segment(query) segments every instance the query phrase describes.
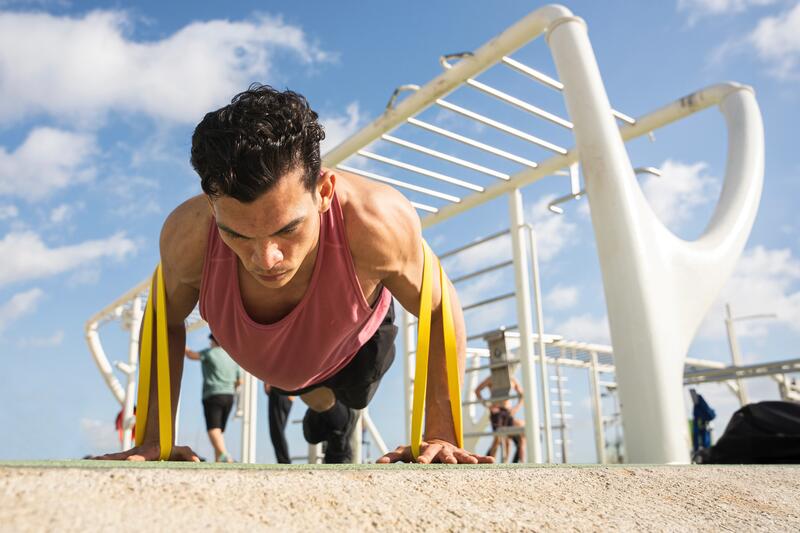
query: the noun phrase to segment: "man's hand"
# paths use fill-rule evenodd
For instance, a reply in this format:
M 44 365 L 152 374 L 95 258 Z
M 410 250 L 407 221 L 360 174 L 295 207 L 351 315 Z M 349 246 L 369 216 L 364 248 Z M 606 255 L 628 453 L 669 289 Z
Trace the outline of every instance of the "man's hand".
M 420 449 L 420 454 L 416 461 L 413 458 L 410 446 L 398 446 L 394 452 L 389 452 L 377 460 L 377 463 L 382 464 L 398 462 L 414 462 L 425 464 L 435 463 L 456 464 L 464 464 L 495 463 L 494 457 L 472 453 L 458 447 L 444 440 L 438 439 L 432 439 L 428 441 L 422 441 Z
M 123 452 L 113 453 L 92 457 L 93 460 L 108 460 L 131 461 L 158 461 L 160 458 L 160 444 L 143 444 Z M 200 462 L 199 457 L 187 446 L 173 446 L 169 459 L 171 461 L 183 461 Z

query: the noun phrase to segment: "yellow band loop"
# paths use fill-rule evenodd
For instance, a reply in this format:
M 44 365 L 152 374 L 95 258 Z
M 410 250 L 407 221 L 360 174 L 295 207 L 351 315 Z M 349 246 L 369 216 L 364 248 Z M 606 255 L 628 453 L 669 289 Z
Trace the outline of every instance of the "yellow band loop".
M 157 310 L 156 317 L 157 373 L 158 408 L 160 455 L 160 460 L 166 460 L 170 457 L 172 445 L 171 389 L 169 363 L 169 352 L 166 309 L 166 296 L 162 268 L 159 263 L 155 275 L 155 289 L 151 286 L 151 293 L 146 305 L 143 320 L 142 335 L 140 341 L 140 367 L 137 400 L 136 425 L 136 446 L 142 445 L 146 431 L 150 394 L 150 381 L 152 366 L 153 313 L 153 291 L 157 295 L 156 302 Z
M 432 291 L 432 252 L 423 240 L 424 262 L 419 311 L 417 343 L 411 429 L 411 449 L 413 457 L 416 461 L 420 453 L 427 384 L 428 365 L 431 335 Z M 461 396 L 458 365 L 458 359 L 454 324 L 450 307 L 449 286 L 443 269 L 439 263 L 439 275 L 442 292 L 442 300 L 443 330 L 448 390 L 457 445 L 463 449 L 463 434 Z

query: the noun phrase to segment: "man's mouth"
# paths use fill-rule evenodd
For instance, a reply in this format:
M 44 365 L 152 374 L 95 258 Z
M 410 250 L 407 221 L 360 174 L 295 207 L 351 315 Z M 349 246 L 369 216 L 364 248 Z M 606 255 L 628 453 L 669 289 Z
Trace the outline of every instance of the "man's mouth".
M 275 274 L 266 275 L 262 274 L 256 274 L 257 277 L 265 281 L 276 281 L 283 277 L 289 271 L 286 271 Z

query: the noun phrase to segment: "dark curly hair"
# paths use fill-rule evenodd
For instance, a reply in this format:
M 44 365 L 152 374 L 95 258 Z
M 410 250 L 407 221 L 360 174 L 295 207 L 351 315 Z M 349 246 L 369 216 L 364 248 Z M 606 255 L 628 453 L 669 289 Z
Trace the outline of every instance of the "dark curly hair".
M 235 96 L 229 105 L 207 114 L 196 128 L 192 137 L 191 164 L 200 177 L 203 191 L 211 197 L 229 196 L 245 203 L 251 202 L 275 185 L 282 176 L 301 165 L 304 169 L 304 185 L 311 192 L 315 188 L 321 168 L 320 142 L 325 136 L 322 126 L 317 122 L 318 114 L 311 109 L 305 97 L 290 90 L 280 92 L 267 85 L 253 84 L 245 91 Z

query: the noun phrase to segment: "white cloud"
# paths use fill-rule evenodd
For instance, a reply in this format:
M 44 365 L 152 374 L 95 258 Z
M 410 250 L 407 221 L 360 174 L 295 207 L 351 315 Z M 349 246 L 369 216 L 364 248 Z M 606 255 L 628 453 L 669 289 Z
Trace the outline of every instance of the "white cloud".
M 791 9 L 774 17 L 766 17 L 761 19 L 755 28 L 747 37 L 747 42 L 754 47 L 760 59 L 770 65 L 771 72 L 779 78 L 794 78 L 799 76 L 798 67 L 800 63 L 800 2 Z
M 551 260 L 563 250 L 572 244 L 576 235 L 577 226 L 570 222 L 568 218 L 554 214 L 546 207 L 557 196 L 548 195 L 543 197 L 530 207 L 530 219 L 536 235 L 539 262 L 546 262 Z
M 52 276 L 81 267 L 105 257 L 121 259 L 135 252 L 136 245 L 122 233 L 118 233 L 108 238 L 88 241 L 77 244 L 52 248 L 48 248 L 35 232 L 26 231 L 7 234 L 0 242 L 0 257 L 5 258 L 0 271 L 0 286 L 16 282 Z
M 278 17 L 261 15 L 245 21 L 214 20 L 194 22 L 158 41 L 138 42 L 130 38 L 135 21 L 124 11 L 96 10 L 79 17 L 57 16 L 45 13 L 0 12 L 0 102 L 0 120 L 6 123 L 33 114 L 43 113 L 66 120 L 90 122 L 110 110 L 145 113 L 156 118 L 186 123 L 196 123 L 209 109 L 224 103 L 254 80 L 275 79 L 273 64 L 275 54 L 282 51 L 289 52 L 306 64 L 329 60 L 330 56 L 311 43 L 301 28 L 285 23 Z
M 686 164 L 668 159 L 660 166 L 661 177 L 649 176 L 642 185 L 642 189 L 656 215 L 667 226 L 674 230 L 690 219 L 694 208 L 708 203 L 718 192 L 718 182 L 715 178 L 708 176 L 706 171 L 708 165 L 704 162 L 699 162 L 692 164 Z
M 11 153 L 0 147 L 0 195 L 15 196 L 30 201 L 42 200 L 58 190 L 74 184 L 94 179 L 95 169 L 86 162 L 97 150 L 94 138 L 90 135 L 74 133 L 47 127 L 40 127 L 31 131 L 25 141 Z
M 2 331 L 13 322 L 35 311 L 38 304 L 44 293 L 41 289 L 35 288 L 24 292 L 15 294 L 11 299 L 0 307 L 0 331 Z
M 699 331 L 699 336 L 719 339 L 725 335 L 724 321 L 724 304 L 730 302 L 734 317 L 761 314 L 777 314 L 777 319 L 745 320 L 734 323 L 737 336 L 763 337 L 767 335 L 770 327 L 780 323 L 800 333 L 800 259 L 794 257 L 789 249 L 769 249 L 759 246 L 748 250 L 742 255 L 732 276 L 723 289 L 719 298 L 707 315 Z
M 23 348 L 51 348 L 61 346 L 64 338 L 64 330 L 58 330 L 48 337 L 35 337 L 22 339 L 19 343 L 19 346 Z
M 558 310 L 568 309 L 576 304 L 578 299 L 578 287 L 557 285 L 545 295 L 544 302 L 548 309 L 550 308 Z
M 358 102 L 352 102 L 347 106 L 345 115 L 340 115 L 322 116 L 319 120 L 324 127 L 325 133 L 325 138 L 320 145 L 321 154 L 326 154 L 329 150 L 334 148 L 343 141 L 355 133 L 361 126 L 363 120 Z
M 73 213 L 73 208 L 66 204 L 61 204 L 51 210 L 50 216 L 49 218 L 51 223 L 61 223 L 66 221 L 70 219 Z
M 4 220 L 18 217 L 18 210 L 16 206 L 12 205 L 0 205 L 0 220 Z
M 584 342 L 591 342 L 605 344 L 610 344 L 610 332 L 607 317 L 595 317 L 588 314 L 584 314 L 572 317 L 555 327 L 551 333 L 563 336 L 565 339 Z
M 698 20 L 706 16 L 740 13 L 752 7 L 763 6 L 773 4 L 779 0 L 678 0 L 677 10 L 688 14 L 690 26 Z

